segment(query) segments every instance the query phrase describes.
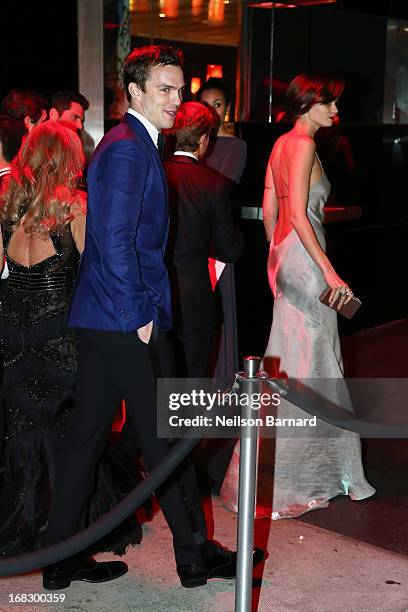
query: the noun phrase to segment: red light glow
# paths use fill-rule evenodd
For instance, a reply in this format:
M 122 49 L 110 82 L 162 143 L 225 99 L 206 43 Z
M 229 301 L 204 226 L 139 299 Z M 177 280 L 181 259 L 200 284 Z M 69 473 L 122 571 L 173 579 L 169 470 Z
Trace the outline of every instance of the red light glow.
M 222 65 L 217 65 L 209 64 L 207 65 L 206 80 L 207 80 L 212 77 L 217 78 L 223 78 L 223 69 Z
M 160 0 L 160 12 L 165 14 L 166 17 L 170 18 L 174 18 L 178 16 L 179 2 L 179 0 Z
M 149 12 L 150 7 L 149 4 L 149 0 L 129 0 L 129 11 L 132 12 L 145 13 Z
M 220 22 L 224 20 L 224 0 L 210 0 L 208 7 L 208 20 L 211 21 Z
M 200 15 L 203 5 L 203 0 L 191 0 L 191 10 L 192 16 L 196 16 Z
M 199 77 L 192 77 L 191 82 L 190 90 L 192 94 L 194 94 L 200 89 L 201 85 L 201 78 Z

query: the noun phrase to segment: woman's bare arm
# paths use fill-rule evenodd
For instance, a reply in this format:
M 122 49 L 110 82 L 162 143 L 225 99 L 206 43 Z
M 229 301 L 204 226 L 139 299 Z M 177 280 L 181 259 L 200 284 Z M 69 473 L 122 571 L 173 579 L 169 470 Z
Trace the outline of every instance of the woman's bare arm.
M 80 254 L 83 252 L 85 244 L 86 216 L 86 194 L 81 195 L 79 201 L 71 205 L 70 210 L 74 217 L 70 224 L 73 238 L 77 249 Z
M 3 243 L 2 232 L 0 229 L 0 275 L 4 268 L 4 248 Z
M 270 156 L 267 167 L 265 179 L 263 202 L 263 221 L 266 235 L 268 242 L 272 239 L 278 216 L 278 201 L 274 184 L 271 163 L 271 156 Z

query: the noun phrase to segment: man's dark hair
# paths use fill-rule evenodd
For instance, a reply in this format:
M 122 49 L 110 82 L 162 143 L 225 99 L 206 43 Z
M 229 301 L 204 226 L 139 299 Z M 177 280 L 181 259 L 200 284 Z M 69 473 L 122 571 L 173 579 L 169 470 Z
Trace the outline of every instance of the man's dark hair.
M 176 150 L 193 152 L 198 150 L 200 137 L 204 134 L 210 135 L 211 131 L 218 129 L 220 120 L 216 112 L 210 107 L 199 102 L 187 102 L 181 104 L 177 112 L 174 127 L 169 131 L 176 136 Z
M 56 109 L 60 116 L 64 110 L 68 110 L 70 107 L 72 102 L 76 102 L 83 107 L 84 111 L 88 110 L 89 106 L 89 101 L 81 93 L 67 90 L 62 90 L 55 93 L 51 96 L 51 107 Z
M 48 102 L 44 96 L 33 90 L 29 89 L 11 89 L 2 100 L 0 109 L 2 113 L 4 113 L 16 119 L 23 120 L 28 116 L 33 123 L 37 122 L 40 118 L 43 111 L 48 109 Z
M 11 115 L 0 114 L 0 141 L 4 159 L 10 164 L 17 154 L 21 146 L 22 140 L 27 131 L 24 124 L 23 120 L 16 119 L 10 116 Z
M 127 98 L 130 102 L 131 97 L 128 89 L 129 83 L 135 83 L 143 91 L 145 91 L 145 85 L 150 75 L 151 69 L 156 66 L 161 65 L 165 66 L 169 65 L 182 67 L 183 63 L 183 54 L 181 50 L 168 45 L 150 45 L 135 49 L 125 58 L 124 67 L 124 82 Z

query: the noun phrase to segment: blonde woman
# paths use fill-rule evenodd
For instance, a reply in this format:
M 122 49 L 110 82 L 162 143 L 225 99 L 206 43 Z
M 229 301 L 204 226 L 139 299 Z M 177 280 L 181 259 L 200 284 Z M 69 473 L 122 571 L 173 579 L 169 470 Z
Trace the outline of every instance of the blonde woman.
M 9 278 L 2 292 L 0 320 L 1 354 L 3 362 L 3 407 L 5 419 L 5 435 L 0 472 L 0 493 L 2 501 L 0 513 L 0 555 L 7 556 L 29 551 L 41 545 L 41 535 L 46 526 L 49 496 L 53 485 L 56 454 L 73 408 L 78 353 L 76 333 L 66 325 L 66 317 L 81 253 L 84 247 L 86 194 L 78 188 L 84 164 L 84 157 L 80 139 L 74 131 L 56 122 L 47 121 L 30 132 L 12 166 L 12 172 L 1 196 L 1 223 L 0 254 L 2 262 L 5 255 L 9 270 Z M 112 463 L 105 459 L 101 465 L 90 515 L 90 522 L 108 509 L 121 498 L 121 485 L 111 471 Z M 137 524 L 133 540 L 140 541 L 140 532 Z

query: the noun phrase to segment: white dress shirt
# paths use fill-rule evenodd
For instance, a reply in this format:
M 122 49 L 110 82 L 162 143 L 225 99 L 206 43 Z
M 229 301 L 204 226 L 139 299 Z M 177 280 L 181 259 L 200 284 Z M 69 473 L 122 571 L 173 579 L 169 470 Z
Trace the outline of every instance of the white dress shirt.
M 136 117 L 144 126 L 148 132 L 157 149 L 158 143 L 158 138 L 159 132 L 155 126 L 147 119 L 142 115 L 133 109 L 129 107 L 127 111 L 130 114 Z
M 191 152 L 178 150 L 173 154 L 176 156 L 185 156 L 190 157 L 198 161 L 198 157 Z

